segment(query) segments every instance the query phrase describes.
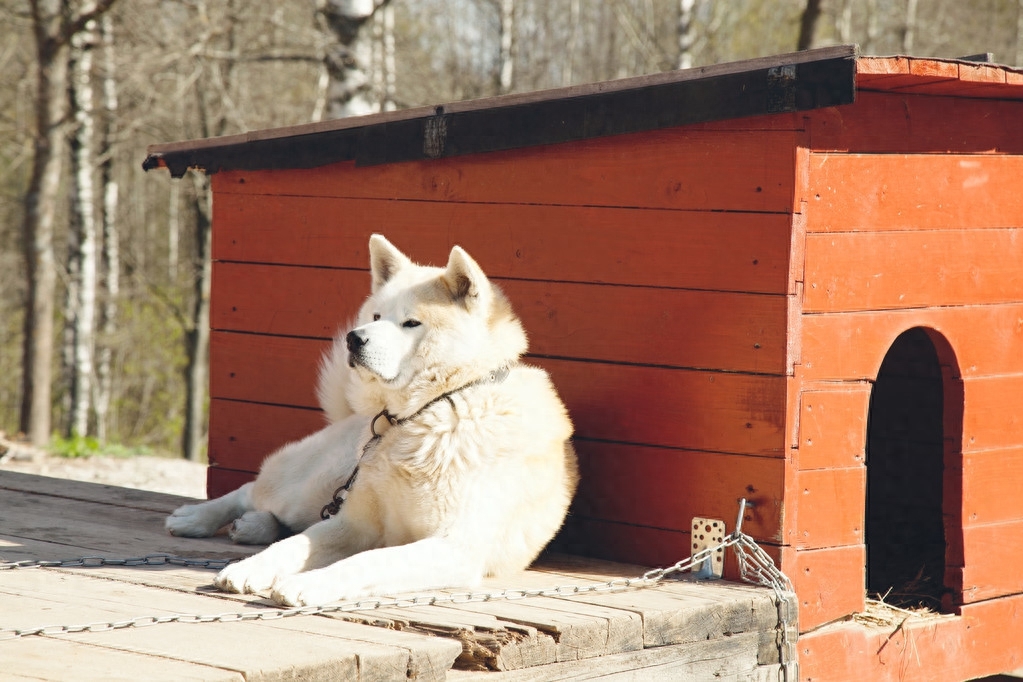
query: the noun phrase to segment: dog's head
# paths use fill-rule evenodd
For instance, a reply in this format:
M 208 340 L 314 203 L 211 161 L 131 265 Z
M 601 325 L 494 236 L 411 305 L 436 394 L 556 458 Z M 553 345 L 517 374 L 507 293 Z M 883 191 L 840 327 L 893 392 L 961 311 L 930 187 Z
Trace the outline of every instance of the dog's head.
M 362 381 L 395 390 L 431 382 L 443 390 L 450 390 L 444 383 L 484 374 L 500 366 L 512 363 L 526 350 L 526 336 L 502 292 L 490 282 L 476 262 L 459 246 L 454 247 L 444 268 L 417 265 L 382 236 L 374 234 L 369 241 L 372 293 L 361 309 L 356 327 L 347 334 L 348 361 Z

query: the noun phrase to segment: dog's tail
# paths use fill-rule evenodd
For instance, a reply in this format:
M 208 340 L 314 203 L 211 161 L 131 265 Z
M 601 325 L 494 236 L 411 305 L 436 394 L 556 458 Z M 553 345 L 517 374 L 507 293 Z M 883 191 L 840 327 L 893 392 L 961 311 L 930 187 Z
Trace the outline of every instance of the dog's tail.
M 345 341 L 345 330 L 335 337 L 331 347 L 322 357 L 320 363 L 317 386 L 317 393 L 318 401 L 329 423 L 335 423 L 344 419 L 354 413 L 346 397 L 346 391 L 350 369 L 348 363 L 348 353 Z

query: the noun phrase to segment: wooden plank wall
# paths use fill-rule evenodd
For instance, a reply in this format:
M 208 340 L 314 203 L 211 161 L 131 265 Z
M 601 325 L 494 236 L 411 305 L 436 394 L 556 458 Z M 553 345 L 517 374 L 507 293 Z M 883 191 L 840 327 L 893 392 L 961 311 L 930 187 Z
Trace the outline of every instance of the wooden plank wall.
M 739 496 L 754 500 L 745 529 L 779 553 L 783 507 L 787 373 L 786 324 L 790 300 L 789 259 L 797 118 L 782 115 L 746 123 L 676 129 L 468 157 L 361 168 L 343 164 L 311 170 L 218 173 L 214 178 L 214 273 L 211 393 L 210 494 L 220 494 L 250 477 L 264 455 L 322 424 L 312 391 L 319 355 L 368 294 L 367 238 L 379 231 L 419 262 L 443 264 L 453 243 L 463 245 L 509 295 L 530 336 L 531 361 L 549 370 L 574 419 L 583 482 L 560 546 L 593 555 L 650 564 L 671 563 L 689 554 L 688 528 L 693 515 L 733 520 Z
M 1023 574 L 1014 568 L 1023 560 L 1023 547 L 1013 540 L 1023 531 L 1023 509 L 1012 500 L 1023 481 L 1023 219 L 1019 185 L 1023 172 L 1023 137 L 1014 123 L 1023 113 L 1021 104 L 862 93 L 854 113 L 825 110 L 810 123 L 814 152 L 808 156 L 805 193 L 806 235 L 799 366 L 798 424 L 794 440 L 798 470 L 789 492 L 800 500 L 785 529 L 793 548 L 782 564 L 794 578 L 800 598 L 800 623 L 802 631 L 862 608 L 865 547 L 863 533 L 865 471 L 863 457 L 871 384 L 890 345 L 901 332 L 917 326 L 933 330 L 945 340 L 957 366 L 948 369 L 953 404 L 946 404 L 946 434 L 962 426 L 961 442 L 946 443 L 945 476 L 946 511 L 961 520 L 961 534 L 945 532 L 950 548 L 945 581 L 961 593 L 954 598 L 964 604 L 1023 591 Z M 978 125 L 947 124 L 950 110 Z M 952 153 L 889 153 L 899 151 Z

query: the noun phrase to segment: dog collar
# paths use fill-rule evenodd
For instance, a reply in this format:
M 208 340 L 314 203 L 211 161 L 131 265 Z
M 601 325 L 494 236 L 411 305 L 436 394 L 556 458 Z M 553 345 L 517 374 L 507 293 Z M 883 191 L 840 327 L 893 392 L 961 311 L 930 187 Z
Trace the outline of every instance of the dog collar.
M 481 385 L 502 383 L 508 376 L 511 368 L 507 365 L 490 372 L 485 376 L 433 398 L 413 413 L 405 417 L 400 418 L 392 414 L 385 408 L 373 418 L 370 425 L 373 438 L 379 438 L 383 434 L 377 432 L 376 425 L 379 419 L 383 418 L 392 426 L 399 426 L 412 420 L 436 403 L 442 400 L 447 400 L 451 403 L 451 396 L 467 389 Z
M 361 460 L 374 444 L 380 440 L 383 434 L 377 432 L 376 425 L 379 419 L 383 418 L 392 426 L 399 426 L 408 422 L 421 414 L 430 407 L 441 400 L 447 400 L 455 408 L 450 396 L 478 385 L 502 383 L 510 374 L 511 366 L 503 366 L 478 379 L 433 398 L 413 413 L 405 417 L 399 418 L 389 412 L 386 408 L 373 417 L 370 424 L 370 428 L 372 435 L 363 447 L 362 454 L 349 478 L 339 487 L 334 492 L 331 501 L 322 508 L 320 514 L 321 519 L 325 520 L 337 514 L 347 497 L 358 473 Z

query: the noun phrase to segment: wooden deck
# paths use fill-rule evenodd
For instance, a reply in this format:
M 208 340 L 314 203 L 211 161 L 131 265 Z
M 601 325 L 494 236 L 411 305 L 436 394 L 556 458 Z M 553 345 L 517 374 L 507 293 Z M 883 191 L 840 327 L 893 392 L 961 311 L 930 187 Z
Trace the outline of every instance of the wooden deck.
M 777 612 L 771 590 L 722 581 L 670 580 L 655 588 L 576 596 L 297 617 L 268 621 L 169 624 L 92 633 L 39 635 L 0 641 L 3 678 L 13 680 L 111 680 L 115 679 L 256 680 L 539 680 L 606 678 L 755 680 L 778 679 Z M 134 557 L 161 552 L 187 557 L 237 558 L 258 550 L 234 545 L 224 536 L 203 540 L 173 538 L 163 530 L 163 517 L 186 498 L 0 471 L 0 560 L 73 558 L 81 556 Z M 166 567 L 50 568 L 0 571 L 0 630 L 122 621 L 136 617 L 257 611 L 271 606 L 266 599 L 220 593 L 212 587 L 210 569 Z M 521 576 L 487 585 L 485 589 L 585 584 L 642 574 L 641 567 L 557 555 L 545 557 Z

